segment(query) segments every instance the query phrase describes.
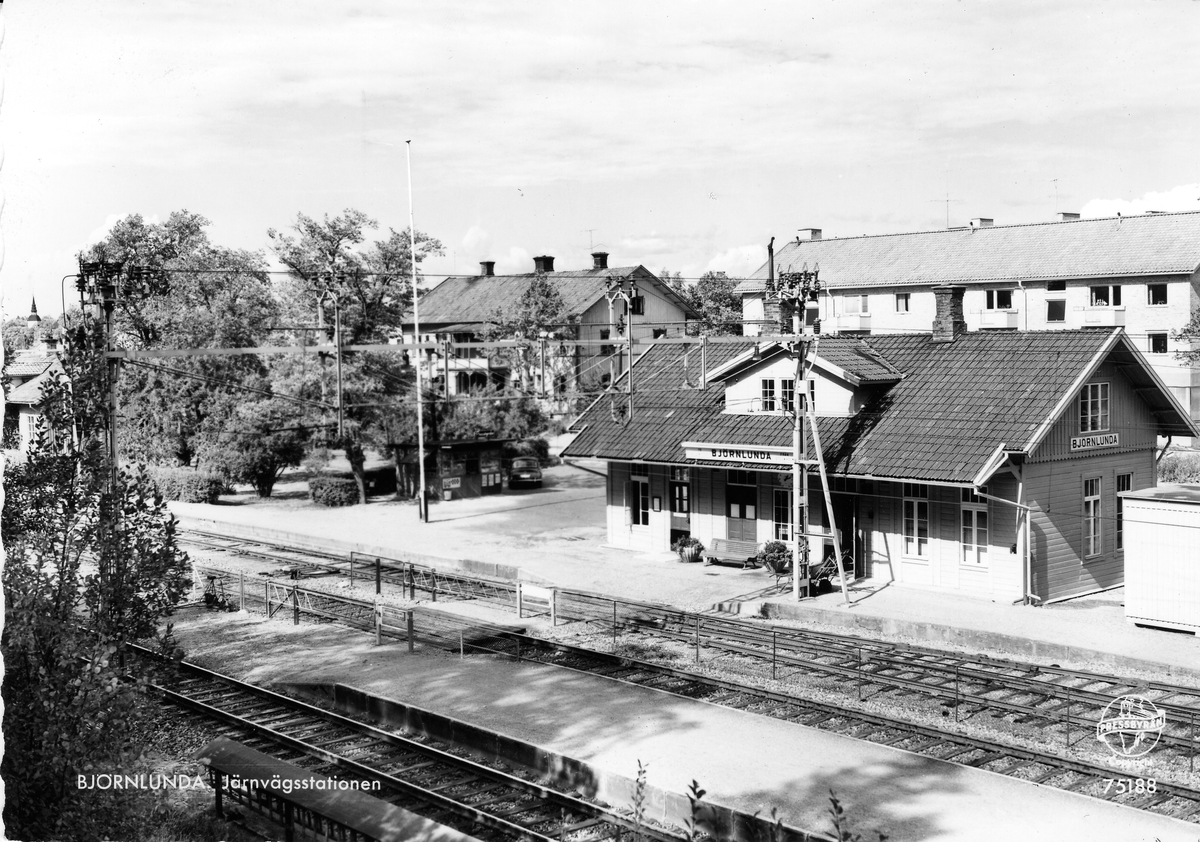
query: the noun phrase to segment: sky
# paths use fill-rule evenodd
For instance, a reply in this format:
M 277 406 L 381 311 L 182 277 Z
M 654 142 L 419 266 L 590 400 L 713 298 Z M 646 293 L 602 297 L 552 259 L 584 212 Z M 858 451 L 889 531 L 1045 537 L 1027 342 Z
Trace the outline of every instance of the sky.
M 269 253 L 268 228 L 286 229 L 300 212 L 318 217 L 357 207 L 387 228 L 406 229 L 409 217 L 405 141 L 410 141 L 415 227 L 442 240 L 446 253 L 423 264 L 427 276 L 478 272 L 478 260 L 495 260 L 497 272 L 532 271 L 533 255 L 554 255 L 557 269 L 589 268 L 594 248 L 610 252 L 610 265 L 670 269 L 692 278 L 712 269 L 747 275 L 765 261 L 767 241 L 817 226 L 828 237 L 937 229 L 985 216 L 1000 224 L 1051 221 L 1059 210 L 1093 215 L 1200 209 L 1200 80 L 1194 50 L 1200 31 L 1200 2 L 801 2 L 366 2 L 9 0 L 0 13 L 2 255 L 0 290 L 5 316 L 24 315 L 33 294 L 43 315 L 60 312 L 60 278 L 75 271 L 75 254 L 130 212 L 161 221 L 178 208 L 202 213 L 215 243 Z

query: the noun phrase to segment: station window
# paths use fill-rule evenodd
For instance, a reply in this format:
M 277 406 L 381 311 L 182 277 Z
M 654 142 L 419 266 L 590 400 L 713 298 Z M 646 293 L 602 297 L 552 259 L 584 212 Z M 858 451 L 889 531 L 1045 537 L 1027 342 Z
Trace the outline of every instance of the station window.
M 1108 430 L 1110 422 L 1109 409 L 1109 383 L 1090 383 L 1083 387 L 1080 399 L 1080 432 L 1095 432 Z
M 784 541 L 791 541 L 792 509 L 793 498 L 791 489 L 783 488 L 775 488 L 773 494 L 773 536 L 775 540 Z
M 781 408 L 784 412 L 794 412 L 795 406 L 795 379 L 781 379 L 780 384 Z
M 1121 287 L 1118 285 L 1101 285 L 1089 287 L 1089 296 L 1090 306 L 1095 307 L 1114 307 L 1121 306 Z
M 769 412 L 774 411 L 776 407 L 775 393 L 775 380 L 767 378 L 761 380 L 761 410 Z
M 986 293 L 986 309 L 991 310 L 1012 310 L 1012 290 L 988 290 Z
M 1151 306 L 1163 306 L 1168 304 L 1168 287 L 1164 282 L 1159 284 L 1149 284 L 1147 287 L 1147 303 Z
M 906 497 L 903 502 L 903 530 L 904 552 L 905 556 L 920 557 L 927 557 L 929 540 L 929 504 L 927 499 L 910 498 Z
M 1160 354 L 1164 354 L 1168 352 L 1168 333 L 1150 333 L 1148 336 L 1148 349 L 1149 353 Z
M 1132 483 L 1133 475 L 1129 473 L 1124 474 L 1118 474 L 1116 477 L 1116 489 L 1117 493 L 1115 510 L 1116 512 L 1116 531 L 1115 546 L 1117 550 L 1123 550 L 1123 498 L 1119 496 L 1121 492 L 1132 490 Z
M 1048 323 L 1061 323 L 1066 321 L 1066 300 L 1047 300 L 1046 319 Z
M 988 543 L 989 517 L 986 498 L 981 496 L 973 489 L 963 488 L 961 496 L 961 532 L 962 562 L 971 565 L 986 565 L 988 556 Z M 986 487 L 978 489 L 980 493 L 986 494 Z
M 895 293 L 895 313 L 910 313 L 911 294 L 909 293 Z
M 689 468 L 672 467 L 670 471 L 670 509 L 673 514 L 684 516 L 690 514 L 690 495 Z
M 1083 556 L 1088 557 L 1098 556 L 1102 551 L 1102 543 L 1101 532 L 1102 524 L 1101 477 L 1083 479 Z

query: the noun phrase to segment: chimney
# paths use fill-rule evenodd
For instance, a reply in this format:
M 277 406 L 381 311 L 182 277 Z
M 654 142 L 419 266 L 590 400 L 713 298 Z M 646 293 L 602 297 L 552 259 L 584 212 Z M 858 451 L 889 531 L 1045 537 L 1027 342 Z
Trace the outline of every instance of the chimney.
M 608 253 L 603 251 L 591 252 L 593 259 L 593 269 L 597 270 L 608 269 Z
M 992 227 L 994 222 L 993 218 L 984 218 L 973 218 L 970 222 L 970 227 L 975 228 L 981 228 Z
M 535 266 L 535 272 L 540 273 L 554 272 L 554 256 L 534 256 Z
M 1057 220 L 1061 222 L 1066 221 L 1074 221 L 1080 219 L 1080 214 L 1072 212 L 1060 212 L 1056 214 Z
M 494 276 L 494 271 L 495 261 L 480 261 L 480 276 Z
M 798 229 L 797 238 L 797 242 L 806 241 L 816 241 L 822 239 L 822 229 L 818 228 L 803 228 Z
M 932 287 L 936 302 L 936 313 L 932 328 L 932 343 L 952 343 L 958 335 L 965 332 L 967 327 L 964 316 L 963 300 L 966 286 L 958 285 L 941 285 Z

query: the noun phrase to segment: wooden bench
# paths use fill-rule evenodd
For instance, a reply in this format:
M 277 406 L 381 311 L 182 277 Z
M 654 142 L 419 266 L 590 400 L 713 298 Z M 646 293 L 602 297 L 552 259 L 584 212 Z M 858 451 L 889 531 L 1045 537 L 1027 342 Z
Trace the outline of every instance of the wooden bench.
M 714 538 L 710 546 L 705 552 L 705 557 L 708 564 L 717 564 L 733 562 L 739 562 L 743 569 L 757 565 L 755 559 L 759 550 L 759 543 L 749 540 Z

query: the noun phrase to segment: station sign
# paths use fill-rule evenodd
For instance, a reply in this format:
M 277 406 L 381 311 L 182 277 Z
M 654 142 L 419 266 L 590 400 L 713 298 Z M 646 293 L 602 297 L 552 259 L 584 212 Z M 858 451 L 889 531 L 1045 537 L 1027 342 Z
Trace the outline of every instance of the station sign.
M 1072 437 L 1070 441 L 1070 451 L 1072 452 L 1119 446 L 1119 433 L 1103 433 L 1083 436 Z
M 461 487 L 461 477 L 448 477 L 443 479 L 442 484 L 444 489 L 453 489 Z
M 736 463 L 761 463 L 765 465 L 779 465 L 790 466 L 794 460 L 791 448 L 770 446 L 691 442 L 682 442 L 686 457 L 690 459 Z

